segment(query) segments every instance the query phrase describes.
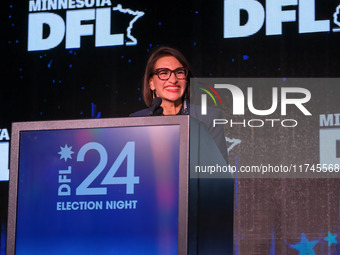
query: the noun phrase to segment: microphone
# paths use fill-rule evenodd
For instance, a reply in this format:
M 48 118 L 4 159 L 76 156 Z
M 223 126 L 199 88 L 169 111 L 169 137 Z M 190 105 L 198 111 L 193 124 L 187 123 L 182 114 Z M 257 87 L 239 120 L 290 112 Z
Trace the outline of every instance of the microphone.
M 161 115 L 163 112 L 163 108 L 160 106 L 162 102 L 162 99 L 160 97 L 156 97 L 153 101 L 150 108 L 149 108 L 150 110 L 148 116 L 154 116 Z

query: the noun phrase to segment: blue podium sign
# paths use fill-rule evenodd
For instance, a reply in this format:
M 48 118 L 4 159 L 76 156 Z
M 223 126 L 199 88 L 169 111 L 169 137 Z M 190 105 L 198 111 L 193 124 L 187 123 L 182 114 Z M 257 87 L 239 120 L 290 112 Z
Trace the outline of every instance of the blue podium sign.
M 186 165 L 188 149 L 183 150 L 188 144 L 188 137 L 183 137 L 188 131 L 188 119 L 179 117 L 167 118 L 138 118 L 104 120 L 100 120 L 22 123 L 13 124 L 13 143 L 18 142 L 19 146 L 13 145 L 14 155 L 11 161 L 10 190 L 16 193 L 16 205 L 10 204 L 10 212 L 14 210 L 16 217 L 9 219 L 8 254 L 164 254 L 184 254 L 186 247 L 186 231 L 182 225 L 186 220 L 187 207 L 187 191 L 182 194 L 187 184 L 188 169 Z M 13 234 L 9 231 L 13 225 Z M 184 147 L 181 141 L 186 141 Z

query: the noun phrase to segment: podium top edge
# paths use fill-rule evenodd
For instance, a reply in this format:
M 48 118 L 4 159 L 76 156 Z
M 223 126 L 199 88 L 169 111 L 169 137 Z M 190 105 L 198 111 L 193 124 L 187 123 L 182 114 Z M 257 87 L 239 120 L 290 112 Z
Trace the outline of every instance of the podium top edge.
M 169 125 L 188 125 L 189 121 L 189 115 L 174 115 L 170 116 L 161 116 L 139 117 L 108 118 L 94 119 L 85 119 L 63 120 L 36 121 L 18 122 L 12 122 L 12 133 L 18 131 L 39 130 L 62 129 L 87 128 L 94 128 L 117 127 L 127 127 L 146 126 Z

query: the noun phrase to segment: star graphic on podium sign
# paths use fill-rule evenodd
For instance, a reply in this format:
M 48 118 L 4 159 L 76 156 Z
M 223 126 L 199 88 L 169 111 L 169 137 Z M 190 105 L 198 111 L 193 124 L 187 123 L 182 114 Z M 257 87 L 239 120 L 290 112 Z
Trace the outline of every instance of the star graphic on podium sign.
M 299 250 L 299 255 L 315 255 L 314 249 L 313 249 L 315 245 L 319 242 L 319 240 L 309 241 L 304 233 L 302 233 L 300 242 L 295 244 L 291 244 L 290 247 L 296 249 L 298 252 Z
M 337 243 L 336 238 L 337 234 L 332 235 L 329 231 L 328 234 L 328 236 L 323 239 L 326 240 L 328 243 L 328 247 L 329 247 L 333 244 L 337 244 L 338 242 Z
M 66 143 L 65 147 L 60 147 L 61 151 L 57 153 L 61 155 L 60 158 L 60 159 L 64 159 L 66 163 L 67 159 L 72 159 L 71 155 L 75 152 L 71 151 L 72 147 L 73 146 L 68 147 Z

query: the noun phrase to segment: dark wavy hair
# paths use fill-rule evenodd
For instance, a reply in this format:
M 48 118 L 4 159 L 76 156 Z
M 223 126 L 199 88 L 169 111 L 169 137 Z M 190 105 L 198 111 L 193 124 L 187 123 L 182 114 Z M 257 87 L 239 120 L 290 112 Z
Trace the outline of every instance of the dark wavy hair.
M 172 56 L 176 58 L 188 71 L 187 80 L 187 84 L 185 92 L 183 96 L 184 100 L 184 97 L 189 98 L 190 96 L 190 77 L 193 77 L 190 66 L 188 62 L 182 53 L 176 49 L 169 47 L 162 46 L 154 51 L 150 56 L 147 62 L 147 64 L 145 70 L 143 82 L 143 97 L 145 104 L 149 107 L 150 107 L 153 100 L 153 97 L 152 92 L 149 85 L 150 78 L 152 77 L 156 62 L 159 59 L 166 56 Z

